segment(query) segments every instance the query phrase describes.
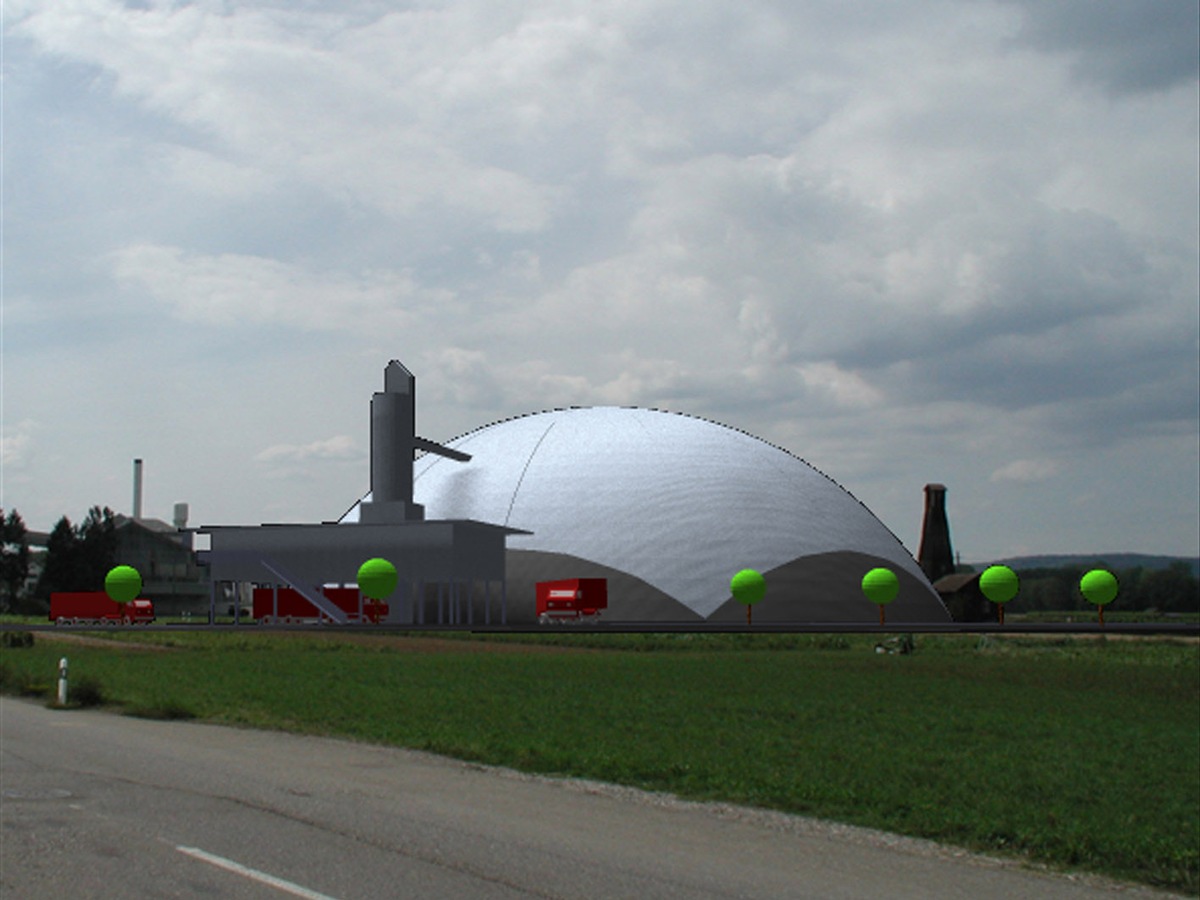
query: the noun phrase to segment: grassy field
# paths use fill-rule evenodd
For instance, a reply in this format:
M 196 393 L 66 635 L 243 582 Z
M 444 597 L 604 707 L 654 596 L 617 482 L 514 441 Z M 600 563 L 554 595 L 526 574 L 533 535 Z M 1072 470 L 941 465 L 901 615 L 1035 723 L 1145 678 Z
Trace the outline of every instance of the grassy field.
M 389 743 L 532 771 L 578 776 L 832 819 L 1195 893 L 1200 889 L 1200 650 L 1195 643 L 1107 638 L 918 636 L 916 654 L 878 655 L 869 636 L 741 635 L 511 636 L 487 642 L 387 636 L 248 634 L 111 634 L 125 646 L 75 646 L 39 635 L 33 647 L 0 650 L 0 689 L 51 697 L 58 657 L 69 656 L 75 697 L 140 715 L 184 717 Z

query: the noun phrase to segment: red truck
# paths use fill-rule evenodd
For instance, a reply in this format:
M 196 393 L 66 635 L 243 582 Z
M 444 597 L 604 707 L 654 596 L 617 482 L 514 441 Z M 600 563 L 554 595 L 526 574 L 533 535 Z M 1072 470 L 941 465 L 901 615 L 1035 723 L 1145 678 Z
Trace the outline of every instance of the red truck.
M 298 592 L 290 588 L 279 588 L 277 603 L 273 588 L 254 588 L 252 617 L 261 624 L 285 623 L 289 624 L 312 623 L 330 623 L 329 617 L 319 611 Z M 337 588 L 325 587 L 322 594 L 346 614 L 349 622 L 379 624 L 390 613 L 388 604 L 362 597 L 362 616 L 359 618 L 359 591 L 355 588 Z
M 153 603 L 146 599 L 135 599 L 124 604 L 120 604 L 108 597 L 107 593 L 101 592 L 64 592 L 51 594 L 49 620 L 59 625 L 82 624 L 149 624 L 155 620 Z
M 607 608 L 607 580 L 602 578 L 579 578 L 536 583 L 536 612 L 539 623 L 594 620 L 598 617 L 601 611 Z

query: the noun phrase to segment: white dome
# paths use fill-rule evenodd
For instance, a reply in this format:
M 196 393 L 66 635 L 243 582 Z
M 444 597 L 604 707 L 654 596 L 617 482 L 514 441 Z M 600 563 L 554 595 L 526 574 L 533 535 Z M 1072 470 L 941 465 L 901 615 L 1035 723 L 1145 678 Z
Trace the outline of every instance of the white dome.
M 800 459 L 749 434 L 699 418 L 643 408 L 595 407 L 547 411 L 490 424 L 446 443 L 472 456 L 466 464 L 427 453 L 414 463 L 414 501 L 425 505 L 426 519 L 471 519 L 531 531 L 508 539 L 510 551 L 535 551 L 587 561 L 628 574 L 674 599 L 700 618 L 708 618 L 730 602 L 729 578 L 742 568 L 753 568 L 768 576 L 768 600 L 773 589 L 770 574 L 806 558 L 838 559 L 841 568 L 854 567 L 842 580 L 855 588 L 868 567 L 887 564 L 902 577 L 902 593 L 887 615 L 908 610 L 899 620 L 947 620 L 947 615 L 912 556 L 886 527 L 847 491 Z M 856 602 L 834 620 L 869 620 L 878 613 L 858 592 Z M 811 588 L 812 578 L 804 575 L 791 587 Z M 358 521 L 357 504 L 341 521 Z

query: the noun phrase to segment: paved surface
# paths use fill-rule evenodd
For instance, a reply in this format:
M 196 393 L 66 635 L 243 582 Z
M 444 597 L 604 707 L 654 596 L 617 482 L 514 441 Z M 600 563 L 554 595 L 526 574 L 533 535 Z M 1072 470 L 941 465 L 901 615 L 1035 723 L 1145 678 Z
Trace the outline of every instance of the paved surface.
M 1096 897 L 1161 898 L 1168 894 L 1091 879 L 1049 875 L 889 835 L 734 807 L 693 804 L 611 786 L 532 777 L 418 753 L 341 741 L 188 723 L 146 721 L 93 711 L 54 711 L 24 699 L 0 698 L 0 895 L 6 898 L 228 897 L 233 898 L 542 898 L 926 898 L 1071 900 Z

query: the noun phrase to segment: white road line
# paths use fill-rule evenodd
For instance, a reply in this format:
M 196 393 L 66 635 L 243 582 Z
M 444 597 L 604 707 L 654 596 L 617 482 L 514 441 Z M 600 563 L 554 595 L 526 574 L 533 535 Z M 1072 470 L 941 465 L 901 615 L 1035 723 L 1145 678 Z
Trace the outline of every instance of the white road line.
M 177 846 L 178 851 L 215 866 L 308 900 L 336 900 L 329 896 L 251 868 L 230 860 L 193 847 Z

